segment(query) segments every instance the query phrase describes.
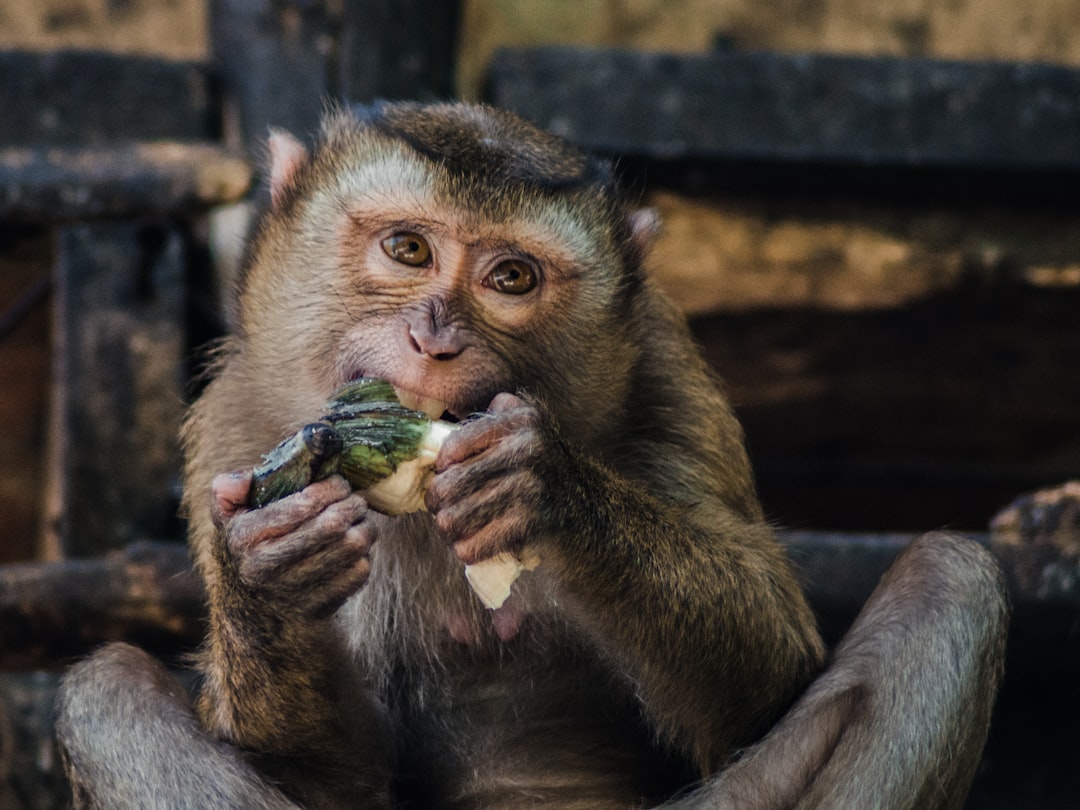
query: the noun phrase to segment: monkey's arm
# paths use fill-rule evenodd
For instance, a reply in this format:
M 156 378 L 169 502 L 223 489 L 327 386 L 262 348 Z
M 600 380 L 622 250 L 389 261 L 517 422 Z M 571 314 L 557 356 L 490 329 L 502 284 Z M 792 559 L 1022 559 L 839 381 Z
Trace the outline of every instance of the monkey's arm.
M 583 453 L 572 451 L 537 407 L 509 395 L 499 395 L 485 418 L 466 424 L 445 444 L 427 500 L 438 525 L 463 561 L 470 564 L 504 550 L 538 543 L 543 563 L 569 613 L 632 677 L 656 726 L 672 743 L 689 752 L 705 774 L 719 768 L 734 748 L 762 733 L 820 665 L 822 650 L 810 612 L 779 547 L 764 523 L 741 515 L 706 493 L 700 503 L 680 503 L 660 496 Z
M 214 478 L 209 524 L 192 523 L 210 536 L 202 538 L 212 560 L 207 584 L 210 601 L 210 628 L 201 663 L 205 681 L 197 708 L 208 732 L 248 753 L 254 763 L 308 807 L 336 806 L 365 792 L 375 798 L 386 791 L 388 736 L 378 708 L 356 681 L 331 618 L 335 610 L 365 582 L 369 571 L 368 550 L 374 538 L 364 502 L 339 477 L 321 481 L 288 498 L 255 510 L 245 510 L 251 473 Z
M 822 650 L 811 614 L 782 554 L 766 526 L 741 519 L 719 507 L 686 517 L 642 489 L 597 466 L 583 463 L 580 469 L 581 508 L 576 521 L 580 529 L 551 542 L 561 550 L 552 557 L 553 574 L 561 584 L 561 592 L 581 607 L 573 612 L 591 633 L 614 653 L 638 685 L 643 702 L 662 734 L 690 753 L 704 775 L 719 769 L 733 750 L 762 734 L 820 666 Z M 709 528 L 701 526 L 704 512 L 711 518 Z

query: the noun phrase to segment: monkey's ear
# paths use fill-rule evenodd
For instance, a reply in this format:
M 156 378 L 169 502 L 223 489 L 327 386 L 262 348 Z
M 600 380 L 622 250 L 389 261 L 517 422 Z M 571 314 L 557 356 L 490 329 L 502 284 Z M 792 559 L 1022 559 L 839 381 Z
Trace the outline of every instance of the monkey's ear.
M 291 134 L 283 130 L 272 129 L 268 141 L 270 157 L 270 187 L 271 201 L 274 208 L 278 208 L 294 184 L 299 169 L 308 162 L 309 156 L 306 147 Z
M 662 228 L 661 217 L 658 211 L 653 208 L 643 208 L 632 212 L 629 216 L 629 220 L 633 242 L 642 254 L 646 253 L 660 233 Z

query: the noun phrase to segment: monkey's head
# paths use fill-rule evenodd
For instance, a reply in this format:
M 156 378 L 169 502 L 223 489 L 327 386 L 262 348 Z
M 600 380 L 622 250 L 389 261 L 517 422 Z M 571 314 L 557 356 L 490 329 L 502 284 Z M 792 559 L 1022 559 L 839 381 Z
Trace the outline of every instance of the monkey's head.
M 618 192 L 610 166 L 508 113 L 473 105 L 386 104 L 360 112 L 332 111 L 324 120 L 321 134 L 311 152 L 289 134 L 275 133 L 270 138 L 270 205 L 257 234 L 238 291 L 238 350 L 255 372 L 251 379 L 275 381 L 275 391 L 262 391 L 286 423 L 312 419 L 333 389 L 360 375 L 383 377 L 394 383 L 409 404 L 459 417 L 483 409 L 498 391 L 523 391 L 545 402 L 585 442 L 624 397 L 639 342 L 630 333 L 635 302 L 642 284 L 641 255 L 654 224 L 651 215 L 631 211 Z

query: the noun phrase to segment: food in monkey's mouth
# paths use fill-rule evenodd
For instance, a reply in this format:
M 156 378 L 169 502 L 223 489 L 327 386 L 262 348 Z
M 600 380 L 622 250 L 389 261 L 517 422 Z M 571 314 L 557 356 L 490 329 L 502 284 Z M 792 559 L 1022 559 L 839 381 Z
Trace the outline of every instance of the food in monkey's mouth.
M 334 394 L 327 404 L 327 413 L 318 421 L 306 425 L 271 451 L 254 471 L 249 505 L 257 507 L 299 491 L 311 483 L 339 473 L 356 489 L 363 492 L 371 508 L 394 515 L 423 509 L 423 497 L 438 450 L 455 426 L 401 403 L 393 386 L 383 380 L 362 378 L 349 383 Z
M 398 401 L 402 406 L 411 410 L 422 412 L 431 419 L 440 419 L 447 415 L 446 408 L 446 403 L 429 397 L 425 397 L 416 393 L 393 386 L 393 391 Z
M 318 421 L 310 423 L 275 447 L 254 470 L 249 505 L 256 508 L 298 492 L 311 483 L 339 474 L 364 496 L 371 508 L 392 516 L 424 510 L 424 493 L 434 473 L 433 464 L 444 441 L 457 427 L 455 423 L 432 416 L 445 413 L 443 403 L 399 390 L 386 381 L 373 378 L 360 378 L 345 385 L 327 402 L 327 414 Z M 467 567 L 465 573 L 470 585 L 488 608 L 501 607 L 521 571 L 534 569 L 540 560 L 531 554 L 521 558 L 506 552 Z

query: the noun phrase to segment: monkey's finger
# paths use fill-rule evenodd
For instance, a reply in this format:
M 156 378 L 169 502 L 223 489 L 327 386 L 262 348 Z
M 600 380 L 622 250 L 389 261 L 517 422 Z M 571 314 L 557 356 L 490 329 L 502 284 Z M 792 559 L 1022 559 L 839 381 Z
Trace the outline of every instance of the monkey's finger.
M 501 476 L 475 495 L 447 502 L 433 512 L 435 523 L 443 538 L 451 544 L 480 532 L 484 527 L 501 519 L 503 515 L 512 513 L 527 514 L 538 501 L 539 487 L 536 479 L 525 472 Z
M 436 460 L 435 467 L 436 471 L 482 453 L 489 447 L 501 441 L 505 436 L 524 430 L 539 428 L 543 421 L 540 411 L 526 400 L 509 393 L 502 393 L 495 396 L 484 413 L 478 414 L 462 423 L 445 441 Z
M 536 432 L 524 430 L 514 431 L 505 432 L 500 442 L 475 455 L 436 471 L 425 494 L 425 504 L 429 511 L 435 513 L 456 501 L 469 497 L 496 482 L 532 469 L 534 461 L 542 450 L 541 438 Z
M 312 587 L 318 588 L 321 583 L 332 581 L 340 572 L 349 568 L 360 558 L 368 554 L 377 534 L 374 524 L 348 508 L 348 504 L 337 504 L 324 512 L 309 524 L 282 537 L 250 548 L 240 555 L 240 576 L 248 585 L 272 590 L 290 586 L 301 589 Z M 366 516 L 366 505 L 362 511 Z
M 342 555 L 326 565 L 319 567 L 311 566 L 291 572 L 290 577 L 277 580 L 260 589 L 267 602 L 283 615 L 304 616 L 312 618 L 325 618 L 335 611 L 367 582 L 371 569 L 370 557 L 362 552 L 347 558 Z
M 306 560 L 287 574 L 281 594 L 299 610 L 317 618 L 329 615 L 368 581 L 371 569 L 369 553 L 373 539 L 360 526 L 357 531 L 348 533 L 322 555 Z
M 333 476 L 325 480 L 314 483 L 299 492 L 260 508 L 246 511 L 235 516 L 229 528 L 234 543 L 243 546 L 250 546 L 269 541 L 295 531 L 333 505 L 356 497 L 349 484 L 339 476 Z M 366 512 L 366 504 L 361 497 L 360 504 L 355 503 L 350 508 L 359 509 L 361 504 Z
M 283 550 L 295 547 L 298 554 L 316 552 L 325 544 L 343 535 L 351 526 L 361 523 L 368 514 L 368 505 L 359 495 L 351 494 L 347 498 L 330 504 L 285 531 L 279 523 L 268 527 L 260 526 L 255 519 L 264 517 L 254 512 L 239 516 L 230 528 L 229 537 L 230 547 L 236 551 L 251 551 L 262 546 L 274 546 Z
M 215 525 L 222 526 L 240 511 L 246 508 L 252 481 L 252 470 L 238 470 L 216 476 L 211 483 L 211 516 Z
M 341 591 L 353 592 L 366 580 L 370 567 L 368 561 L 371 547 L 374 541 L 374 533 L 368 524 L 361 524 L 322 548 L 318 554 L 310 555 L 280 573 L 278 579 L 289 584 L 296 592 L 295 599 L 319 602 L 325 594 Z
M 487 409 L 488 413 L 497 413 L 524 407 L 529 407 L 527 402 L 519 396 L 504 392 L 496 395 L 491 401 Z
M 539 412 L 527 406 L 483 415 L 465 422 L 448 437 L 436 457 L 434 468 L 438 474 L 452 466 L 471 460 L 504 443 L 507 438 L 523 432 L 531 433 L 539 428 L 541 421 Z M 517 445 L 518 449 L 525 445 Z
M 472 565 L 491 558 L 505 551 L 519 551 L 523 544 L 524 538 L 528 531 L 528 521 L 523 510 L 517 509 L 504 513 L 480 527 L 477 531 L 453 543 L 452 547 L 459 560 L 466 565 Z
M 451 466 L 462 463 L 485 452 L 502 439 L 514 432 L 516 428 L 509 420 L 497 418 L 485 414 L 470 419 L 463 423 L 447 437 L 436 457 L 434 467 L 436 473 L 442 472 Z
M 516 467 L 500 463 L 481 463 L 465 468 L 451 468 L 433 479 L 426 495 L 425 504 L 442 530 L 449 530 L 444 522 L 449 521 L 456 527 L 465 528 L 464 515 L 474 514 L 471 523 L 476 524 L 517 503 L 536 503 L 542 493 L 539 480 L 522 465 Z

